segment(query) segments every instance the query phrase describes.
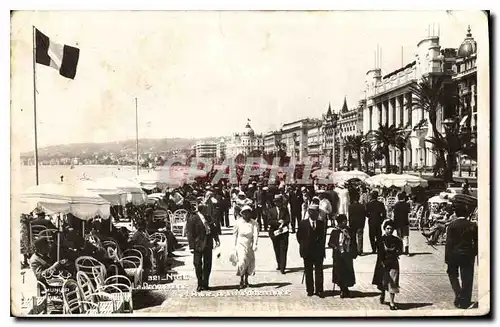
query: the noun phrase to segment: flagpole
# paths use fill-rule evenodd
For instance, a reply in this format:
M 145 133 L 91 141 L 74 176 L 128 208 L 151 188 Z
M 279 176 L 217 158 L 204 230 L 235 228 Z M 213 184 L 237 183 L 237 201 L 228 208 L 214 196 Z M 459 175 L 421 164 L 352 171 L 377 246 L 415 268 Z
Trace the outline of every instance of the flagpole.
M 139 151 L 138 132 L 138 115 L 137 102 L 137 98 L 135 98 L 135 102 L 136 118 L 136 163 L 137 175 L 139 175 Z
M 36 85 L 36 30 L 35 26 L 32 26 L 33 51 L 33 83 L 34 111 L 34 132 L 35 154 L 35 159 L 36 181 L 36 185 L 39 185 L 39 166 L 38 158 L 37 135 L 37 128 L 36 105 L 36 92 L 37 94 Z

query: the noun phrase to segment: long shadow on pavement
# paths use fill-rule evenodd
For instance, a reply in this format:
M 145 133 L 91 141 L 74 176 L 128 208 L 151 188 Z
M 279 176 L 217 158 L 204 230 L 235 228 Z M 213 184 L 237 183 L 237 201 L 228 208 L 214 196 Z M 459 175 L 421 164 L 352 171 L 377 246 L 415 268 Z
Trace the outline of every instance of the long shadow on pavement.
M 349 298 L 360 298 L 375 297 L 380 295 L 380 292 L 364 292 L 353 290 L 352 291 L 351 289 Z M 336 291 L 330 290 L 326 291 L 322 294 L 326 297 L 332 297 L 339 296 L 340 294 L 340 290 L 334 290 Z
M 304 267 L 296 267 L 292 268 L 287 268 L 286 271 L 287 273 L 291 273 L 303 271 L 304 269 Z M 328 264 L 323 266 L 323 270 L 328 269 L 333 267 L 333 265 L 332 264 Z
M 427 306 L 431 306 L 434 304 L 432 303 L 397 303 L 396 301 L 398 308 L 399 306 L 399 310 L 409 310 L 423 307 Z
M 277 286 L 274 288 L 279 288 L 290 285 L 292 284 L 288 282 L 279 283 L 275 283 L 269 282 L 271 283 L 266 283 L 250 284 L 250 287 L 246 289 L 258 288 L 268 286 Z M 231 290 L 237 290 L 239 286 L 240 285 L 219 285 L 221 286 L 216 286 L 210 287 L 211 292 L 212 291 Z
M 409 256 L 410 257 L 422 255 L 431 255 L 435 253 L 429 252 L 422 252 L 420 253 L 410 253 Z

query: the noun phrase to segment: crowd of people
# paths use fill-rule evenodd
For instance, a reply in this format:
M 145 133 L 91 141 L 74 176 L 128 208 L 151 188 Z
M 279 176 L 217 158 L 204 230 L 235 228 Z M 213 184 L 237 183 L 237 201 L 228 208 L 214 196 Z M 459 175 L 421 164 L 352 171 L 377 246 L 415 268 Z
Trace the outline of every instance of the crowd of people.
M 112 207 L 110 219 L 93 219 L 82 226 L 82 221 L 70 214 L 56 224 L 47 219 L 42 212 L 23 215 L 22 244 L 25 265 L 29 265 L 41 281 L 45 272 L 63 267 L 73 274 L 71 264 L 78 256 L 87 255 L 94 257 L 108 268 L 125 274 L 116 253 L 107 250 L 103 244 L 106 240 L 115 242 L 119 251 L 134 248 L 143 251 L 144 268 L 163 272 L 169 269 L 169 258 L 176 256 L 173 252 L 181 246 L 169 227 L 169 219 L 157 220 L 158 212 L 174 212 L 180 209 L 186 210 L 186 233 L 198 282 L 197 291 L 209 290 L 213 249 L 219 246 L 223 227 L 232 227 L 234 236 L 234 247 L 229 256 L 240 279 L 239 289 L 249 287 L 249 277 L 255 273 L 259 232 L 267 232 L 272 242 L 277 271 L 286 275 L 289 239 L 291 234 L 295 234 L 304 264 L 304 273 L 307 295 L 324 297 L 323 266 L 326 246 L 332 249 L 332 282 L 340 288 L 340 297 L 350 297 L 350 289 L 357 282 L 353 262 L 357 257 L 369 254 L 363 252 L 363 235 L 367 219 L 371 252 L 377 255 L 372 282 L 381 291 L 380 302 L 385 304 L 385 294 L 389 293 L 390 310 L 396 310 L 395 294 L 399 292 L 400 271 L 399 256 L 410 255 L 409 232 L 409 215 L 416 197 L 400 189 L 392 189 L 372 190 L 362 183 L 345 183 L 334 185 L 290 185 L 280 184 L 267 186 L 254 180 L 246 185 L 235 186 L 222 183 L 215 185 L 201 182 L 163 191 L 164 196 L 156 202 L 138 206 Z M 446 211 L 455 218 L 449 223 L 445 223 L 447 229 L 446 256 L 449 278 L 456 295 L 455 306 L 466 309 L 471 300 L 474 259 L 477 254 L 477 226 L 466 219 L 469 209 L 454 205 Z M 42 237 L 33 242 L 34 248 L 27 242 L 26 233 L 30 225 L 45 225 L 47 230 L 61 231 L 60 253 L 56 256 L 54 243 Z M 127 219 L 133 222 L 132 228 L 116 227 L 114 223 Z M 164 234 L 166 242 L 160 243 L 150 237 L 156 233 Z M 434 238 L 438 232 L 436 228 L 424 236 Z M 234 215 L 233 226 L 229 217 L 231 207 Z M 463 283 L 458 282 L 458 270 Z

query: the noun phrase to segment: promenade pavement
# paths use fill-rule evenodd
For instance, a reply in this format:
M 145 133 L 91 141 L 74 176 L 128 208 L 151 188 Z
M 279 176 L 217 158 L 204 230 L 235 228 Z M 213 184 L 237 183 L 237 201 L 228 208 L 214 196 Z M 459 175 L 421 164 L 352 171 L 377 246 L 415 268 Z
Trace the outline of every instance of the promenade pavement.
M 234 244 L 231 228 L 223 228 L 220 248 L 215 249 L 210 284 L 211 290 L 197 293 L 196 288 L 197 284 L 192 261 L 192 256 L 187 247 L 182 251 L 177 251 L 176 263 L 173 270 L 178 278 L 185 278 L 163 285 L 164 289 L 146 292 L 141 299 L 133 300 L 138 312 L 155 314 L 187 316 L 205 315 L 222 316 L 240 315 L 249 316 L 284 315 L 323 315 L 327 316 L 374 315 L 421 315 L 426 313 L 421 310 L 447 310 L 438 312 L 443 315 L 465 314 L 464 310 L 456 309 L 453 304 L 454 296 L 450 286 L 444 261 L 444 245 L 431 247 L 425 243 L 425 238 L 417 231 L 410 231 L 410 248 L 411 256 L 401 256 L 400 292 L 395 298 L 401 310 L 391 312 L 387 304 L 383 305 L 379 303 L 379 291 L 371 284 L 376 257 L 371 252 L 367 226 L 364 234 L 364 251 L 370 254 L 359 257 L 355 260 L 356 285 L 351 288 L 351 298 L 340 299 L 337 285 L 335 293 L 331 282 L 332 270 L 332 249 L 327 249 L 324 264 L 324 280 L 325 298 L 307 297 L 303 282 L 303 262 L 299 255 L 298 243 L 295 234 L 290 234 L 288 254 L 287 272 L 284 276 L 277 270 L 272 244 L 266 232 L 260 232 L 256 259 L 256 273 L 248 279 L 252 287 L 238 291 L 239 278 L 227 257 Z M 473 302 L 488 294 L 478 294 L 477 267 L 476 265 L 474 283 Z M 477 304 L 465 312 L 471 313 L 477 309 Z

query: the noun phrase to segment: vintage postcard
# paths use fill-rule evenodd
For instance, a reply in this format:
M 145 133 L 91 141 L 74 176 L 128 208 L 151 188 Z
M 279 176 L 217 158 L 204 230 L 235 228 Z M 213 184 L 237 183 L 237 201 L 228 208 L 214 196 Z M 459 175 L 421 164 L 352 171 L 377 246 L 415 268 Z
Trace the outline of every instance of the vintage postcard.
M 175 316 L 179 317 L 336 316 L 478 316 L 490 313 L 490 156 L 490 75 L 489 11 L 12 11 L 11 25 L 11 313 L 19 317 L 62 316 Z

